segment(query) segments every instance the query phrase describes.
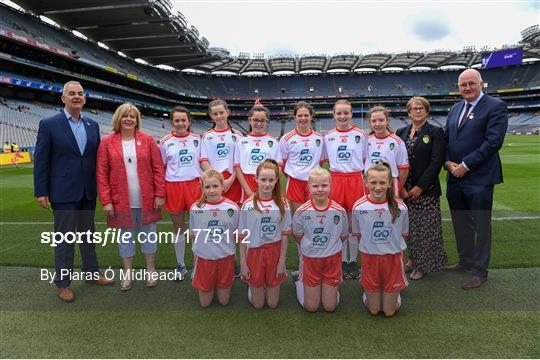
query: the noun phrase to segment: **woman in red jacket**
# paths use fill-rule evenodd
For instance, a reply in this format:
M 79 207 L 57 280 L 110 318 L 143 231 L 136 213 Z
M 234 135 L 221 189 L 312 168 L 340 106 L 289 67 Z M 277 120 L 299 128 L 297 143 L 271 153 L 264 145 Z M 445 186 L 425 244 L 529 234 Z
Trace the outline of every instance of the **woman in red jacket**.
M 119 228 L 125 240 L 119 242 L 119 253 L 122 258 L 124 270 L 121 274 L 121 290 L 125 291 L 131 288 L 133 281 L 132 267 L 136 240 L 141 243 L 141 248 L 146 260 L 145 284 L 150 287 L 157 285 L 157 275 L 154 265 L 154 259 L 157 248 L 156 236 L 156 222 L 161 219 L 161 209 L 165 200 L 165 190 L 164 169 L 159 149 L 153 137 L 140 131 L 141 125 L 141 113 L 134 105 L 127 103 L 118 107 L 113 116 L 112 125 L 114 133 L 108 136 L 102 140 L 98 149 L 97 160 L 97 178 L 99 197 L 104 211 L 107 216 L 107 226 Z

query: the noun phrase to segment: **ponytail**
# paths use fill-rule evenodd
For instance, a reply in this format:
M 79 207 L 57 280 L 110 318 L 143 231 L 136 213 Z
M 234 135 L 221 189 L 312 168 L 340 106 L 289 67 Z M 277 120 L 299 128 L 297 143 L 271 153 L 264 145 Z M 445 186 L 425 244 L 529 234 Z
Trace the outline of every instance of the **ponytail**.
M 367 179 L 371 171 L 386 172 L 389 184 L 389 189 L 387 190 L 386 199 L 388 206 L 390 212 L 392 216 L 392 223 L 395 223 L 396 218 L 398 217 L 400 212 L 396 198 L 394 192 L 393 179 L 390 166 L 389 164 L 383 161 L 379 161 L 371 166 L 366 172 L 366 179 Z
M 274 201 L 277 205 L 281 216 L 280 221 L 284 218 L 285 212 L 285 200 L 281 194 L 281 188 L 279 179 L 280 173 L 278 164 L 275 160 L 271 159 L 266 159 L 257 167 L 256 174 L 257 179 L 262 169 L 269 169 L 274 171 L 276 176 L 277 180 L 272 193 L 272 197 Z M 258 189 L 253 195 L 253 203 L 254 207 L 257 211 L 262 212 L 260 208 L 258 203 L 260 202 Z

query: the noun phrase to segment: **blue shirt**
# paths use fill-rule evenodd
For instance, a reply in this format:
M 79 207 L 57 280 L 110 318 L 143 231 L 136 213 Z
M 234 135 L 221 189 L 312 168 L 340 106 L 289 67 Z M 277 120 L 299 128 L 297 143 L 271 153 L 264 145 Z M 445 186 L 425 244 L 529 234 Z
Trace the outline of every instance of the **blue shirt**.
M 68 120 L 68 122 L 73 133 L 80 151 L 81 155 L 83 154 L 87 141 L 87 135 L 85 127 L 83 122 L 84 120 L 82 114 L 80 116 L 80 120 L 76 121 L 68 111 L 64 107 L 63 111 Z

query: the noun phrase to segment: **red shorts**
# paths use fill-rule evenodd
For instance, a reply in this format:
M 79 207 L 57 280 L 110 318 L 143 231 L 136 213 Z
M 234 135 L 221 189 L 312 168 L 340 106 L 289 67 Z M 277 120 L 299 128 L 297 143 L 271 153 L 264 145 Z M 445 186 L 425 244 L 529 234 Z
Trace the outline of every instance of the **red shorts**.
M 288 177 L 286 188 L 286 198 L 293 202 L 300 203 L 298 204 L 303 204 L 309 200 L 310 196 L 308 185 L 307 181 L 300 180 L 290 177 Z
M 256 191 L 258 186 L 256 181 L 255 179 L 255 175 L 251 174 L 244 174 L 244 177 L 251 191 L 254 192 Z
M 332 183 L 331 198 L 344 208 L 345 208 L 347 212 L 351 212 L 355 202 L 365 195 L 364 180 L 363 176 L 361 172 L 349 173 L 341 173 L 331 172 Z
M 342 282 L 342 252 L 340 251 L 337 253 L 328 257 L 318 258 L 308 257 L 304 255 L 301 256 L 300 269 L 300 273 L 299 278 L 302 282 L 305 285 L 313 287 L 325 284 L 331 286 L 339 286 Z
M 377 292 L 381 290 L 388 293 L 399 292 L 406 288 L 408 284 L 404 271 L 403 260 L 403 253 L 380 255 L 374 255 L 361 252 L 361 259 L 362 263 L 361 272 L 360 283 L 366 292 Z
M 241 204 L 242 197 L 243 195 L 243 191 L 240 184 L 236 178 L 235 180 L 227 192 L 224 193 L 224 196 L 237 204 Z M 224 179 L 228 179 L 232 175 L 228 171 L 224 171 L 223 173 Z
M 192 280 L 192 286 L 200 291 L 207 292 L 213 291 L 216 287 L 219 289 L 226 289 L 231 288 L 234 278 L 235 255 L 231 255 L 224 258 L 213 260 L 209 260 L 199 257 L 195 257 Z
M 286 278 L 286 273 L 276 278 L 277 265 L 279 260 L 281 249 L 281 241 L 276 241 L 276 242 L 264 245 L 257 248 L 248 248 L 246 261 L 250 274 L 250 279 L 247 280 L 248 284 L 254 287 L 261 287 L 265 285 L 268 287 L 274 287 L 280 285 Z
M 166 181 L 166 193 L 165 210 L 170 213 L 176 214 L 185 211 L 189 211 L 193 203 L 199 200 L 202 194 L 199 178 L 197 178 L 192 180 L 180 182 L 170 182 Z

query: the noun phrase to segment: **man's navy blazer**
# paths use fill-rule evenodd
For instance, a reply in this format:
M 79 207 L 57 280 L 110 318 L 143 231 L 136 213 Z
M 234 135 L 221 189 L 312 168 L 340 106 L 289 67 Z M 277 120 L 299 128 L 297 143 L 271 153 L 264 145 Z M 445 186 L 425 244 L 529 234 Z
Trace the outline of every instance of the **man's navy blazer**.
M 498 152 L 503 144 L 508 125 L 507 107 L 504 101 L 484 94 L 472 111 L 461 128 L 458 128 L 459 117 L 465 105 L 465 100 L 453 105 L 448 115 L 445 130 L 445 134 L 447 141 L 447 150 L 446 161 L 452 161 L 458 164 L 463 161 L 470 170 L 463 178 L 459 179 L 448 173 L 447 178 L 449 183 L 459 182 L 466 184 L 491 185 L 501 183 L 503 179 L 501 162 Z
M 95 199 L 97 195 L 96 186 L 96 159 L 97 151 L 100 141 L 100 133 L 98 123 L 86 117 L 81 117 L 87 134 L 87 142 L 82 156 L 63 109 L 59 114 L 40 120 L 34 157 L 34 193 L 35 197 L 48 196 L 51 203 L 60 203 L 81 201 L 83 195 L 90 200 Z

